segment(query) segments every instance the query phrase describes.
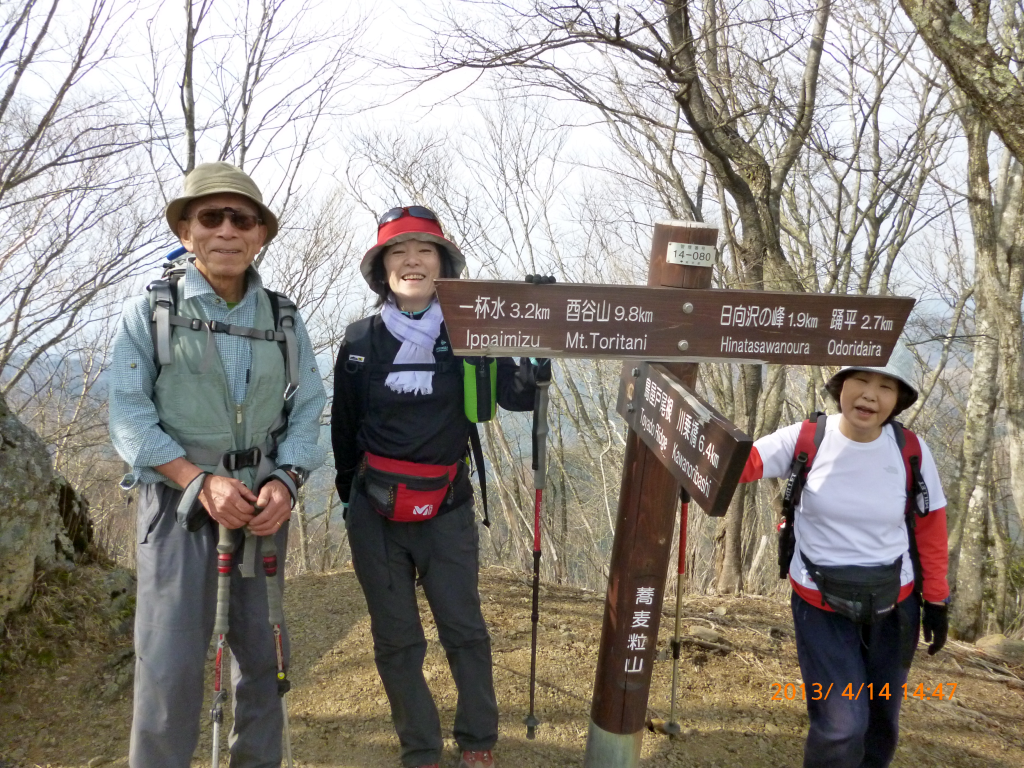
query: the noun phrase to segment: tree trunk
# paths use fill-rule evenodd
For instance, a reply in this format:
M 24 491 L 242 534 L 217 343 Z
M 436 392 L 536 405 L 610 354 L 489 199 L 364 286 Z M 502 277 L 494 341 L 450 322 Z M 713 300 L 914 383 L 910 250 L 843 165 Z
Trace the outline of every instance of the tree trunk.
M 961 538 L 968 504 L 984 457 L 990 452 L 992 432 L 998 392 L 998 334 L 991 313 L 991 306 L 983 291 L 977 291 L 976 336 L 973 353 L 973 362 L 962 447 L 963 457 L 959 482 L 951 497 L 948 519 L 951 532 L 949 541 L 950 563 L 950 582 L 955 584 Z
M 991 613 L 994 617 L 997 630 L 1002 633 L 1006 628 L 1008 618 L 1006 614 L 1006 605 L 1009 586 L 1009 555 L 1007 546 L 1008 536 L 999 515 L 999 507 L 991 502 L 987 505 L 988 515 L 988 524 L 992 546 L 992 560 L 995 566 L 996 574 L 996 581 Z
M 747 487 L 741 487 L 737 491 L 716 539 L 721 541 L 721 557 L 715 559 L 719 566 L 716 571 L 716 587 L 719 594 L 737 594 L 743 589 L 743 530 L 744 516 L 748 498 Z M 743 385 L 744 405 L 744 428 L 749 433 L 754 432 L 756 428 L 759 400 L 762 390 L 762 367 L 758 365 L 743 365 L 741 369 L 741 380 Z
M 1024 522 L 1024 345 L 1021 302 L 1024 285 L 1024 226 L 1021 163 L 1006 160 L 1000 167 L 995 191 L 992 187 L 988 154 L 990 130 L 983 117 L 969 105 L 959 109 L 968 145 L 968 205 L 974 238 L 980 291 L 991 304 L 991 313 L 999 332 L 1000 382 L 1006 407 L 1011 490 L 1017 512 Z
M 1005 144 L 1019 160 L 1024 160 L 1024 89 L 1009 62 L 1015 60 L 1011 51 L 996 50 L 987 37 L 990 26 L 989 2 L 970 2 L 971 20 L 966 19 L 961 8 L 966 6 L 953 0 L 900 0 L 900 4 L 933 54 L 941 61 L 953 80 L 970 101 L 972 105 L 997 131 Z M 1013 41 L 1019 34 L 1019 30 L 1005 29 L 1000 31 Z
M 954 637 L 971 643 L 979 636 L 982 627 L 983 573 L 987 547 L 985 543 L 987 526 L 988 485 L 985 476 L 990 461 L 987 456 L 982 471 L 977 476 L 974 490 L 969 501 L 965 518 L 955 589 L 955 593 L 950 620 L 950 631 Z

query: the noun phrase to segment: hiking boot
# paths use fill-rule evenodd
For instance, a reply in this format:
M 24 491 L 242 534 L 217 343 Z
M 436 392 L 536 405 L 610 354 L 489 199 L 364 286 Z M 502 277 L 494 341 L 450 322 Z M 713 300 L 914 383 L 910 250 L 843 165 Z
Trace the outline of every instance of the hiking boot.
M 458 768 L 492 768 L 496 765 L 491 750 L 484 750 L 482 751 L 463 751 L 461 759 Z

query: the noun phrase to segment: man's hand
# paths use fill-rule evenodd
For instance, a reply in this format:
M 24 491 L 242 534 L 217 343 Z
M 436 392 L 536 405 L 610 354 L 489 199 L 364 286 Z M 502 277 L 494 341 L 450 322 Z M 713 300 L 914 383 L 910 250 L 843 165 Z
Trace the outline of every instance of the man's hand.
M 286 486 L 278 480 L 274 479 L 265 483 L 261 489 L 256 504 L 257 509 L 261 510 L 249 523 L 249 528 L 252 533 L 258 536 L 265 536 L 274 535 L 291 516 L 291 496 Z
M 229 529 L 238 529 L 250 524 L 256 512 L 254 505 L 258 498 L 238 479 L 216 476 L 211 474 L 206 477 L 199 499 L 211 517 L 219 524 Z M 284 492 L 287 497 L 286 488 Z

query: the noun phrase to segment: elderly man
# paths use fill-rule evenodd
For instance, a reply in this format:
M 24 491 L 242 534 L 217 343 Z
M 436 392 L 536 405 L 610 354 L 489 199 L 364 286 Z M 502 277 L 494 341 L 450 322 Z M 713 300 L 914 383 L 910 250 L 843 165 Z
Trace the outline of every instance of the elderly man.
M 128 300 L 121 315 L 111 368 L 110 430 L 114 446 L 132 469 L 122 487 L 140 484 L 137 520 L 137 594 L 135 695 L 130 754 L 131 768 L 188 768 L 197 744 L 204 689 L 204 665 L 214 626 L 217 597 L 218 530 L 228 529 L 236 568 L 231 568 L 228 642 L 232 651 L 234 718 L 230 742 L 232 768 L 267 768 L 281 764 L 283 715 L 278 692 L 275 637 L 268 619 L 267 582 L 262 568 L 255 568 L 263 542 L 272 540 L 283 554 L 294 495 L 308 473 L 323 463 L 326 451 L 318 445 L 319 421 L 326 399 L 307 332 L 287 298 L 265 290 L 252 261 L 277 233 L 278 223 L 252 180 L 237 167 L 221 162 L 198 165 L 186 178 L 184 194 L 166 206 L 167 225 L 192 255 L 169 280 L 155 282 L 147 295 Z M 276 577 L 283 583 L 283 562 Z

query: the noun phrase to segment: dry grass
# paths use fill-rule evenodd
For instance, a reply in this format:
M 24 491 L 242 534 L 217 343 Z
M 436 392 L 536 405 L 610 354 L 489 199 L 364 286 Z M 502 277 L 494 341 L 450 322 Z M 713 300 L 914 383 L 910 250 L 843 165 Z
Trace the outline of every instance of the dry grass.
M 25 607 L 11 614 L 0 625 L 0 681 L 7 674 L 29 667 L 49 667 L 73 656 L 84 646 L 104 646 L 110 644 L 112 623 L 116 624 L 125 617 L 112 617 L 100 607 L 109 602 L 103 578 L 107 570 L 93 566 L 42 571 L 37 575 L 31 599 Z M 134 597 L 125 611 L 134 613 Z

